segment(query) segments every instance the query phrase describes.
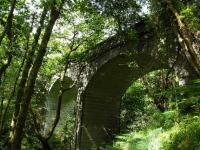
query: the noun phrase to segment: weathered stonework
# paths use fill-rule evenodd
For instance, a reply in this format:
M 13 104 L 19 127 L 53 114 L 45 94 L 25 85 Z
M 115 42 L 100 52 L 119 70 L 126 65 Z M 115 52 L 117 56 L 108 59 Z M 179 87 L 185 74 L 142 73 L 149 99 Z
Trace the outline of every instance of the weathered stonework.
M 121 98 L 126 90 L 130 85 L 134 81 L 146 74 L 154 70 L 174 68 L 179 72 L 184 68 L 186 71 L 193 72 L 181 54 L 177 54 L 178 47 L 175 42 L 170 45 L 170 48 L 165 52 L 160 48 L 153 30 L 151 31 L 146 31 L 144 25 L 135 25 L 135 28 L 138 33 L 138 38 L 137 43 L 133 40 L 125 38 L 125 36 L 115 36 L 99 44 L 96 49 L 94 54 L 84 62 L 71 63 L 70 67 L 67 72 L 66 76 L 70 78 L 77 83 L 78 92 L 76 102 L 76 119 L 75 142 L 75 150 L 89 150 L 112 141 L 114 135 L 119 132 L 119 122 L 120 104 Z

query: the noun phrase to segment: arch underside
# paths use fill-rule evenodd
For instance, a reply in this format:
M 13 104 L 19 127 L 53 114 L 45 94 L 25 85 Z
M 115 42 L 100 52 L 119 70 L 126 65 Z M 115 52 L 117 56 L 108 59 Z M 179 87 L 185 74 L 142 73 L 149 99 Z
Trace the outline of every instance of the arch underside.
M 157 65 L 151 66 L 148 65 L 151 59 L 150 56 L 145 56 L 145 54 L 143 58 L 141 54 L 140 60 L 143 60 L 143 68 L 142 68 L 133 62 L 133 57 L 126 55 L 120 55 L 107 62 L 105 65 L 104 65 L 94 74 L 85 91 L 83 101 L 83 109 L 81 130 L 80 147 L 81 150 L 89 150 L 96 147 L 101 146 L 107 143 L 109 143 L 113 140 L 113 136 L 119 132 L 120 128 L 119 126 L 120 104 L 121 99 L 126 90 L 131 84 L 135 80 L 149 72 L 160 69 L 166 67 L 157 62 Z
M 165 52 L 157 42 L 154 32 L 145 32 L 145 26 L 140 28 L 138 33 L 139 42 L 135 42 L 131 40 L 127 40 L 122 38 L 115 38 L 118 40 L 108 40 L 101 44 L 99 49 L 100 53 L 89 63 L 89 69 L 92 73 L 85 78 L 86 82 L 85 86 L 79 88 L 80 90 L 78 94 L 76 104 L 77 106 L 75 140 L 75 149 L 79 150 L 88 150 L 99 147 L 112 141 L 114 135 L 118 133 L 120 129 L 119 125 L 120 105 L 121 99 L 127 88 L 136 80 L 149 72 L 161 69 L 168 69 L 172 67 L 178 71 L 184 68 L 189 72 L 193 72 L 181 54 L 177 53 L 179 48 L 175 39 L 170 45 Z M 89 70 L 84 73 L 87 74 Z M 171 33 L 173 38 L 173 33 Z
M 134 81 L 146 74 L 152 71 L 162 69 L 167 69 L 173 67 L 174 70 L 181 71 L 183 68 L 192 73 L 193 71 L 190 66 L 186 60 L 179 52 L 176 40 L 169 44 L 167 49 L 165 52 L 158 43 L 159 39 L 156 40 L 156 34 L 154 33 L 154 29 L 146 31 L 145 24 L 141 25 L 140 22 L 135 28 L 138 34 L 138 42 L 117 35 L 106 40 L 98 45 L 94 54 L 85 62 L 71 63 L 66 75 L 71 83 L 71 81 L 76 83 L 77 87 L 71 91 L 68 91 L 67 96 L 62 99 L 67 102 L 70 99 L 76 99 L 76 112 L 74 148 L 78 150 L 89 150 L 111 142 L 113 140 L 113 136 L 118 133 L 120 129 L 119 125 L 120 105 L 121 99 L 126 90 L 132 83 Z M 174 33 L 169 33 L 172 34 L 170 38 L 174 39 Z M 67 105 L 65 109 L 69 109 Z M 69 99 L 69 94 L 71 95 Z

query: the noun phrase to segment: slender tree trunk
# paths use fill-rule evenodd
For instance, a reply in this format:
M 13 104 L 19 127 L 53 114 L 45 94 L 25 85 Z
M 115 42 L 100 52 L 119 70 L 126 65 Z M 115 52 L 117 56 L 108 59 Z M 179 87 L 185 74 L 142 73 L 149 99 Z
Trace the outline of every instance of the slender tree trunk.
M 2 42 L 2 41 L 6 34 L 7 34 L 9 39 L 13 38 L 12 37 L 12 30 L 11 32 L 12 28 L 12 22 L 14 14 L 13 16 L 13 14 L 16 4 L 17 1 L 16 0 L 12 0 L 11 3 L 11 7 L 7 20 L 5 25 L 4 30 L 1 35 L 0 38 L 0 46 Z
M 61 74 L 60 87 L 58 101 L 56 112 L 56 116 L 51 128 L 50 129 L 45 138 L 45 139 L 49 140 L 52 136 L 57 125 L 60 119 L 61 108 L 62 100 L 62 99 L 64 92 L 70 89 L 71 89 L 71 87 L 68 89 L 64 89 L 64 80 L 66 72 L 68 67 L 68 62 L 65 66 L 64 72 L 62 76 Z
M 1 82 L 3 74 L 5 73 L 7 69 L 10 65 L 12 61 L 13 56 L 11 52 L 7 52 L 7 58 L 6 63 L 3 64 L 0 69 L 0 84 L 1 86 Z
M 165 0 L 166 3 L 168 8 L 172 13 L 173 14 L 176 21 L 178 32 L 178 39 L 181 46 L 182 50 L 186 57 L 188 61 L 195 70 L 200 77 L 200 41 L 194 37 L 194 35 L 189 30 L 187 26 L 181 19 L 181 17 L 177 10 L 174 8 L 172 3 L 171 0 Z
M 1 133 L 2 132 L 5 120 L 8 110 L 8 109 L 10 105 L 10 103 L 14 96 L 16 91 L 16 86 L 17 88 L 18 81 L 20 77 L 20 75 L 22 71 L 22 69 L 26 60 L 27 53 L 29 49 L 30 36 L 32 31 L 35 18 L 35 14 L 33 14 L 33 16 L 31 26 L 27 35 L 25 47 L 25 53 L 23 57 L 23 59 L 19 68 L 14 84 L 13 89 L 8 99 L 8 101 L 3 114 L 0 126 L 0 135 Z
M 31 100 L 34 90 L 35 83 L 37 76 L 38 73 L 43 61 L 43 59 L 47 49 L 46 48 L 52 32 L 52 30 L 57 19 L 59 18 L 60 12 L 64 3 L 64 0 L 63 0 L 58 8 L 55 4 L 56 4 L 55 0 L 54 2 L 51 9 L 51 13 L 50 20 L 47 26 L 40 46 L 35 60 L 32 69 L 30 70 L 30 74 L 27 81 L 27 85 L 25 89 L 24 95 L 21 101 L 20 108 L 16 121 L 16 126 L 14 129 L 13 134 L 11 138 L 11 150 L 20 150 L 21 148 L 21 143 L 23 135 L 23 129 L 25 125 L 25 123 Z
M 3 112 L 3 108 L 4 106 L 3 105 L 5 97 L 4 96 L 4 90 L 1 91 L 1 96 L 0 109 L 0 125 L 2 122 L 1 123 L 2 119 L 3 115 L 2 117 Z M 1 133 L 0 135 L 1 137 Z
M 32 45 L 32 47 L 30 51 L 28 51 L 27 58 L 22 74 L 22 76 L 18 87 L 16 101 L 15 106 L 15 110 L 12 121 L 12 125 L 11 125 L 13 129 L 11 130 L 14 130 L 16 123 L 16 118 L 19 112 L 20 107 L 20 103 L 24 94 L 24 89 L 28 78 L 28 74 L 30 69 L 33 62 L 33 57 L 35 53 L 36 49 L 38 45 L 38 41 L 41 34 L 42 29 L 44 25 L 44 23 L 48 10 L 45 6 L 44 8 L 40 19 L 39 26 L 34 37 L 34 41 Z
M 44 140 L 40 140 L 42 144 L 43 150 L 51 150 L 51 148 L 49 144 L 47 139 L 42 139 Z
M 75 83 L 69 87 L 65 89 L 64 86 L 65 78 L 65 74 L 66 74 L 69 63 L 69 61 L 67 61 L 65 65 L 65 66 L 63 74 L 60 79 L 61 80 L 59 93 L 58 99 L 58 103 L 57 106 L 55 119 L 52 125 L 52 127 L 51 127 L 46 135 L 42 135 L 40 132 L 39 123 L 37 121 L 36 116 L 32 110 L 31 111 L 33 118 L 34 122 L 35 132 L 38 138 L 41 142 L 44 150 L 51 150 L 51 149 L 48 143 L 49 139 L 51 138 L 58 123 L 60 119 L 61 108 L 63 95 L 65 92 L 73 88 L 75 84 Z M 67 57 L 68 59 L 70 55 L 72 51 L 71 51 Z M 78 79 L 81 73 L 80 71 L 80 73 L 78 76 Z
M 69 87 L 64 89 L 65 77 L 69 63 L 70 63 L 70 56 L 72 52 L 77 50 L 82 43 L 81 43 L 75 47 L 74 46 L 74 42 L 77 34 L 75 31 L 73 37 L 72 41 L 72 45 L 70 47 L 70 52 L 67 54 L 64 69 L 63 74 L 61 74 L 60 79 L 60 84 L 58 100 L 56 112 L 56 115 L 53 123 L 52 126 L 46 134 L 47 135 L 42 135 L 40 127 L 40 123 L 38 122 L 37 121 L 37 117 L 32 108 L 30 110 L 33 118 L 34 126 L 35 130 L 34 130 L 38 138 L 42 144 L 44 150 L 50 150 L 50 147 L 48 143 L 49 140 L 52 136 L 58 123 L 60 119 L 61 108 L 63 95 L 65 92 L 73 88 L 75 84 L 75 82 Z M 77 79 L 77 81 L 81 73 L 81 70 L 80 72 Z
M 1 84 L 1 79 L 3 75 L 6 71 L 7 69 L 10 65 L 13 57 L 12 52 L 13 44 L 13 40 L 12 25 L 13 15 L 14 17 L 13 13 L 16 5 L 16 0 L 12 0 L 11 3 L 11 8 L 9 13 L 8 16 L 6 23 L 4 27 L 3 33 L 1 34 L 0 39 L 0 46 L 2 42 L 2 41 L 6 34 L 7 34 L 7 36 L 9 40 L 9 47 L 11 48 L 10 52 L 9 50 L 6 51 L 7 57 L 6 63 L 3 63 L 0 69 L 0 86 Z
M 51 150 L 51 148 L 48 142 L 48 139 L 43 136 L 43 134 L 41 132 L 40 124 L 37 120 L 37 116 L 36 115 L 32 109 L 31 107 L 30 110 L 32 117 L 33 121 L 34 131 L 36 135 L 36 136 L 41 143 L 44 150 L 46 149 L 47 150 Z
M 13 98 L 15 94 L 17 85 L 20 75 L 21 72 L 25 62 L 27 54 L 29 44 L 27 43 L 29 43 L 30 33 L 27 41 L 26 50 L 26 51 L 21 64 L 18 71 L 14 84 L 13 89 L 8 99 L 7 105 L 6 106 L 4 112 L 2 112 L 2 116 L 0 126 L 0 136 L 1 134 L 1 133 L 3 129 L 4 124 L 8 110 L 10 106 L 10 103 Z
M 162 112 L 166 111 L 167 107 L 166 106 L 167 99 L 166 97 L 162 95 L 158 97 L 155 95 L 155 91 L 151 88 L 150 83 L 148 81 L 147 76 L 143 76 L 142 79 L 143 84 L 144 84 L 149 96 L 153 98 L 153 101 L 158 110 L 160 110 Z M 159 80 L 159 84 L 161 84 L 162 88 L 161 86 L 162 91 L 164 88 L 162 82 L 163 78 L 162 75 L 163 74 L 161 71 L 161 76 L 158 78 L 161 78 L 156 80 Z
M 46 150 L 51 150 L 51 148 L 48 142 L 50 138 L 51 138 L 58 123 L 60 118 L 60 113 L 61 109 L 62 99 L 64 92 L 63 88 L 61 91 L 60 89 L 60 93 L 59 95 L 57 107 L 56 112 L 56 116 L 51 128 L 49 130 L 47 134 L 46 135 L 42 135 L 41 130 L 39 127 L 39 123 L 37 121 L 36 116 L 31 108 L 31 113 L 33 117 L 34 126 L 35 128 L 35 132 L 38 138 L 42 144 L 43 149 Z M 63 87 L 62 80 L 61 82 L 61 88 Z M 64 76 L 63 79 L 64 81 Z M 65 72 L 66 74 L 66 71 Z

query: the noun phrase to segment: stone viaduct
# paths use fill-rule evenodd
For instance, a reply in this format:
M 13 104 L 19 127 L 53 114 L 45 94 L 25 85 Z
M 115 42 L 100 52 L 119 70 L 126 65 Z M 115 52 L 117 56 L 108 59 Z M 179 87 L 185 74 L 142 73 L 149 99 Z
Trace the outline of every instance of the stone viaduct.
M 161 69 L 174 69 L 185 77 L 192 71 L 186 60 L 179 51 L 179 47 L 175 40 L 168 45 L 166 50 L 162 49 L 161 43 L 162 39 L 157 38 L 154 29 L 146 30 L 144 23 L 137 23 L 134 28 L 137 32 L 137 40 L 126 38 L 126 36 L 120 35 L 116 35 L 97 45 L 92 55 L 85 61 L 75 63 L 71 63 L 66 76 L 70 81 L 76 81 L 76 92 L 73 92 L 73 98 L 76 99 L 76 118 L 75 141 L 75 150 L 88 150 L 97 148 L 99 146 L 112 141 L 114 135 L 119 132 L 120 128 L 119 125 L 120 103 L 122 97 L 126 90 L 131 84 L 131 83 L 149 72 Z M 172 40 L 174 38 L 174 34 L 170 32 Z

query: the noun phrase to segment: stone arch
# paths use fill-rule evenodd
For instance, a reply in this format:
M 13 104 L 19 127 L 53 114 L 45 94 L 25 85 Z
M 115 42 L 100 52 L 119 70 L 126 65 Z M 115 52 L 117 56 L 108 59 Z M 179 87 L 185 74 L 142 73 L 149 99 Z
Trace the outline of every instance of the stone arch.
M 119 123 L 120 105 L 121 99 L 126 90 L 134 80 L 136 80 L 149 72 L 160 69 L 169 67 L 166 65 L 162 65 L 158 63 L 153 66 L 148 65 L 153 58 L 149 59 L 146 59 L 147 55 L 140 55 L 140 59 L 147 62 L 142 62 L 147 65 L 145 65 L 141 68 L 136 64 L 131 64 L 134 58 L 130 55 L 121 54 L 113 58 L 99 68 L 97 72 L 93 76 L 88 85 L 84 93 L 83 100 L 82 98 L 83 104 L 83 108 L 81 129 L 80 148 L 84 150 L 88 149 L 92 149 L 92 147 L 97 147 L 104 144 L 112 141 L 114 135 L 119 132 Z
M 66 76 L 70 77 L 77 84 L 78 90 L 76 104 L 75 143 L 74 149 L 79 150 L 89 150 L 100 145 L 110 142 L 115 134 L 119 131 L 119 110 L 121 98 L 125 91 L 133 81 L 152 71 L 161 69 L 174 68 L 178 71 L 182 71 L 182 68 L 192 72 L 191 68 L 179 52 L 176 40 L 173 41 L 168 47 L 167 51 L 163 52 L 160 46 L 154 29 L 146 31 L 144 22 L 136 24 L 134 28 L 138 35 L 137 41 L 128 38 L 122 35 L 116 35 L 97 45 L 92 55 L 84 62 L 72 62 L 67 72 Z M 169 33 L 173 35 L 170 37 L 174 38 L 174 33 Z
M 75 136 L 75 149 L 88 150 L 111 141 L 114 134 L 116 134 L 119 130 L 119 111 L 121 97 L 132 82 L 134 80 L 151 71 L 163 68 L 169 68 L 170 60 L 174 62 L 176 49 L 173 49 L 172 53 L 168 51 L 168 55 L 161 55 L 158 51 L 159 48 L 156 41 L 156 37 L 153 30 L 147 32 L 144 24 L 139 23 L 134 27 L 138 34 L 138 41 L 117 35 L 99 44 L 96 49 L 94 54 L 87 62 L 83 63 L 85 67 L 81 77 L 77 99 L 76 131 Z M 77 71 L 69 71 L 72 70 L 80 70 L 80 66 L 73 63 L 70 70 L 69 68 L 68 76 L 77 76 Z

